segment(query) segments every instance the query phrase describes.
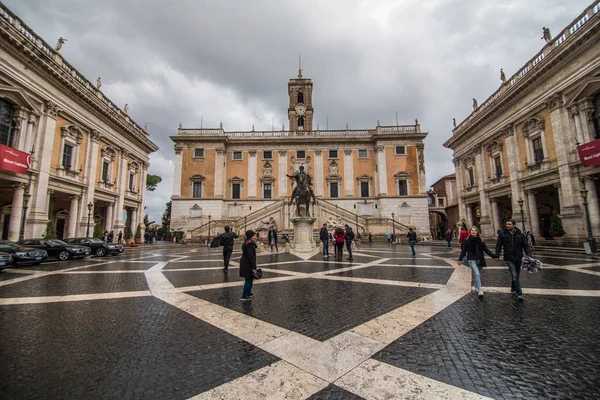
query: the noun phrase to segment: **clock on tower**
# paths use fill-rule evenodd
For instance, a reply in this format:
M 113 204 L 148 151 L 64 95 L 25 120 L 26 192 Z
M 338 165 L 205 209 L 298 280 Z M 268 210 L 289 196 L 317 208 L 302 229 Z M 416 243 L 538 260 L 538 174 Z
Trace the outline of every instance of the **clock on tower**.
M 299 73 L 297 78 L 290 79 L 288 83 L 289 106 L 288 108 L 289 130 L 293 132 L 304 131 L 312 131 L 313 114 L 312 99 L 312 93 L 313 85 L 311 79 L 304 78 L 302 75 L 302 70 L 299 68 Z

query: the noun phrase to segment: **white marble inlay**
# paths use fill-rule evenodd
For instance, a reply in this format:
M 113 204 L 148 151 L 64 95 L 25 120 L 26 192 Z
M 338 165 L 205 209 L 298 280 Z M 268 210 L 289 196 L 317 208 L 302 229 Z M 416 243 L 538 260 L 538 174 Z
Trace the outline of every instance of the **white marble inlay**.
M 391 280 L 387 280 L 370 278 L 360 278 L 337 276 L 323 275 L 318 278 L 322 279 L 353 282 L 364 283 L 378 284 L 395 286 L 412 287 L 419 287 L 437 289 L 443 289 L 446 285 L 406 281 Z
M 26 297 L 8 298 L 0 299 L 0 305 L 31 304 L 80 301 L 99 300 L 136 297 L 151 296 L 152 294 L 148 291 L 134 291 L 130 292 L 99 293 L 89 294 L 57 296 L 33 297 Z
M 378 351 L 385 347 L 383 343 L 349 332 L 345 332 L 324 342 L 312 339 L 294 332 L 283 335 L 258 347 L 299 367 L 328 382 L 332 382 Z
M 369 358 L 363 363 L 335 382 L 336 385 L 367 399 L 400 399 L 423 400 L 441 399 L 448 400 L 478 400 L 490 398 L 431 379 Z
M 325 388 L 328 383 L 284 361 L 279 361 L 270 365 L 193 397 L 188 400 L 221 400 L 225 399 L 238 400 L 260 399 L 279 400 L 302 400 Z
M 570 296 L 577 296 L 596 297 L 600 297 L 600 290 L 584 290 L 562 289 L 529 288 L 523 287 L 523 293 L 525 296 L 529 294 L 536 295 L 547 295 Z M 484 293 L 488 292 L 493 293 L 502 293 L 509 294 L 511 290 L 507 287 L 489 287 L 483 286 L 482 289 Z

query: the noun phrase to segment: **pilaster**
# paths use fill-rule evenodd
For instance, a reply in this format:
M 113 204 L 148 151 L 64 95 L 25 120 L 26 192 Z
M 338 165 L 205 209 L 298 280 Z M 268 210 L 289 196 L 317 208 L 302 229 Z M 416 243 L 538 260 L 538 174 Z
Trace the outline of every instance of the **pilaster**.
M 182 152 L 183 148 L 176 145 L 175 148 L 175 167 L 173 187 L 173 192 L 172 194 L 174 198 L 180 197 L 181 193 L 182 168 Z M 217 187 L 216 182 L 217 177 L 218 173 L 217 165 L 215 165 L 215 192 Z
M 377 168 L 379 180 L 379 191 L 378 196 L 387 196 L 388 192 L 387 175 L 387 169 L 385 151 L 385 146 L 376 146 L 377 158 Z
M 13 185 L 14 190 L 13 194 L 13 198 L 11 208 L 11 217 L 9 221 L 8 234 L 8 240 L 15 242 L 19 240 L 20 226 L 22 218 L 25 184 L 21 183 Z
M 344 188 L 346 197 L 354 197 L 355 190 L 353 160 L 352 153 L 352 149 L 344 149 Z
M 424 150 L 424 144 L 420 143 L 416 145 L 417 150 L 418 164 L 418 170 L 419 194 L 427 194 L 426 179 L 425 165 Z
M 322 150 L 315 150 L 315 158 L 314 162 L 315 168 L 314 176 L 315 186 L 315 196 L 320 197 L 324 197 L 324 189 L 323 182 L 324 184 L 323 173 L 323 159 Z
M 256 150 L 249 150 L 248 153 L 248 198 L 257 198 L 257 163 Z
M 527 192 L 528 203 L 529 213 L 529 217 L 531 233 L 536 237 L 540 238 L 540 229 L 538 209 L 537 207 L 536 192 L 531 190 Z
M 286 177 L 287 171 L 287 150 L 279 150 L 278 153 L 278 194 L 280 198 L 287 196 L 287 190 L 288 178 Z
M 224 148 L 216 149 L 215 163 L 215 167 L 214 198 L 224 198 L 225 176 L 225 155 L 226 153 Z M 181 181 L 181 170 L 179 176 Z M 176 194 L 179 196 L 179 193 Z

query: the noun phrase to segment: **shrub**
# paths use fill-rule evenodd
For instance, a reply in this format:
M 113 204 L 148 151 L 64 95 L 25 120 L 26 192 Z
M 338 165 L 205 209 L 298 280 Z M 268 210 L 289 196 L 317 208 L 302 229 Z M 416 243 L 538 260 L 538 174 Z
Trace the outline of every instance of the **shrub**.
M 549 234 L 553 237 L 563 237 L 566 233 L 563 228 L 562 222 L 560 218 L 557 214 L 553 214 L 552 216 L 551 223 L 549 230 Z
M 43 235 L 44 238 L 49 239 L 56 239 L 58 238 L 56 230 L 56 228 L 53 221 L 49 221 L 47 224 L 47 227 L 45 232 Z

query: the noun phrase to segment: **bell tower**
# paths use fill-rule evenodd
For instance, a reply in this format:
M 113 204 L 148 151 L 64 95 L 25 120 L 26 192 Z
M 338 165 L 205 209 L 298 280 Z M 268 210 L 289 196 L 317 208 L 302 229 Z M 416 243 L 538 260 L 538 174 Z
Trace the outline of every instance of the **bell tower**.
M 313 130 L 313 116 L 312 93 L 313 85 L 311 79 L 303 78 L 302 73 L 301 64 L 300 64 L 297 78 L 289 80 L 288 84 L 289 106 L 288 110 L 289 126 L 289 130 L 293 132 L 305 131 L 309 131 Z

